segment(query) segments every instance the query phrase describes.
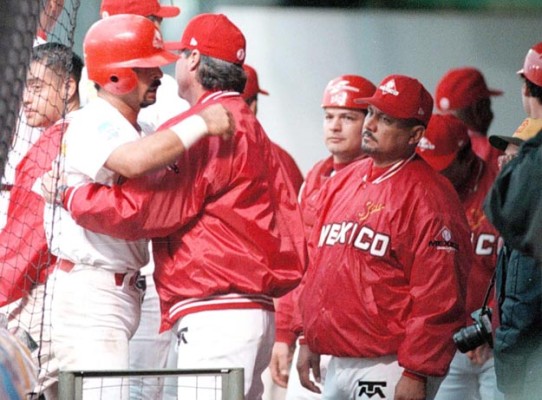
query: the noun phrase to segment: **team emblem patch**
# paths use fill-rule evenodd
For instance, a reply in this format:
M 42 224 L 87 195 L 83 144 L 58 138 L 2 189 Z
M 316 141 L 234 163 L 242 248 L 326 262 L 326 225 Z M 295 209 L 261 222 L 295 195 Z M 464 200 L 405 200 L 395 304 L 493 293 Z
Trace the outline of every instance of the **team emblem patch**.
M 426 137 L 422 137 L 418 144 L 418 148 L 422 151 L 430 150 L 434 150 L 435 149 L 435 145 L 428 139 Z
M 439 232 L 435 239 L 430 241 L 429 244 L 430 247 L 434 247 L 438 250 L 457 251 L 459 250 L 459 245 L 452 240 L 452 234 L 450 230 L 445 225 Z

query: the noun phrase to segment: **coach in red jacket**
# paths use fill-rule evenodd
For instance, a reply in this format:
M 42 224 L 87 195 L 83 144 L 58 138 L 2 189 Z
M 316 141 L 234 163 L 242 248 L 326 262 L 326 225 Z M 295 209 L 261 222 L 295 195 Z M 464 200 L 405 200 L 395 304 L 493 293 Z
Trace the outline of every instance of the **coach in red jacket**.
M 210 104 L 220 103 L 230 111 L 235 121 L 236 131 L 230 141 L 217 137 L 205 138 L 196 143 L 168 168 L 145 177 L 129 180 L 121 186 L 110 187 L 91 185 L 67 189 L 63 203 L 78 223 L 88 229 L 127 239 L 152 237 L 156 267 L 155 280 L 161 303 L 163 330 L 173 327 L 179 338 L 178 368 L 244 367 L 245 376 L 245 397 L 258 400 L 262 394 L 261 373 L 269 363 L 274 337 L 273 297 L 284 295 L 299 283 L 306 264 L 306 250 L 300 211 L 293 191 L 264 131 L 240 95 L 246 80 L 242 67 L 245 55 L 245 37 L 224 15 L 201 14 L 190 21 L 180 41 L 172 46 L 182 51 L 176 69 L 180 95 L 192 104 L 192 109 L 166 123 L 163 128 L 172 126 Z M 206 389 L 190 388 L 179 382 L 179 398 L 191 398 Z
M 369 105 L 363 128 L 362 148 L 369 158 L 353 163 L 323 186 L 319 195 L 320 203 L 319 216 L 309 241 L 311 261 L 301 299 L 305 340 L 309 344 L 301 346 L 298 367 L 302 383 L 309 389 L 319 390 L 309 379 L 309 367 L 318 378 L 318 354 L 331 354 L 323 392 L 323 399 L 347 399 L 377 396 L 396 400 L 433 399 L 441 377 L 445 375 L 455 350 L 451 335 L 463 325 L 465 317 L 464 303 L 466 275 L 471 262 L 471 249 L 469 229 L 460 201 L 452 186 L 415 153 L 415 149 L 424 132 L 431 115 L 433 103 L 431 96 L 417 80 L 401 75 L 391 75 L 383 80 L 372 97 L 364 99 Z

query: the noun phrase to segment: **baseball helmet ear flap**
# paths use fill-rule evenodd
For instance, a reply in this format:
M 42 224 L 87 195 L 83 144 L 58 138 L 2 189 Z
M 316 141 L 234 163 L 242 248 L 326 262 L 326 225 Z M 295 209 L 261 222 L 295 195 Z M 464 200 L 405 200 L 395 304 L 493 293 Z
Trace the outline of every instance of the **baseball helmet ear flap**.
M 136 73 L 130 68 L 116 68 L 113 70 L 109 70 L 106 77 L 104 76 L 103 88 L 109 92 L 116 95 L 122 95 L 130 92 L 136 88 L 138 81 Z

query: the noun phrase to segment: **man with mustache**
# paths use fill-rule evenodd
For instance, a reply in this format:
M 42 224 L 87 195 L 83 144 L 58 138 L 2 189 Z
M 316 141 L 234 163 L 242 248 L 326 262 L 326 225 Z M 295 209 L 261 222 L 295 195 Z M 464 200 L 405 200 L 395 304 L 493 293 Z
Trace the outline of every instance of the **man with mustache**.
M 107 17 L 94 24 L 85 35 L 84 49 L 89 78 L 97 84 L 97 97 L 75 115 L 64 137 L 60 165 L 68 184 L 79 185 L 88 182 L 100 182 L 107 185 L 119 184 L 142 168 L 159 168 L 173 162 L 182 152 L 206 133 L 210 129 L 204 118 L 209 108 L 190 118 L 152 135 L 141 138 L 142 130 L 137 120 L 142 101 L 152 99 L 156 82 L 163 75 L 159 67 L 177 60 L 178 56 L 165 50 L 160 32 L 150 20 L 141 16 L 124 14 Z M 52 221 L 51 250 L 60 259 L 55 272 L 55 285 L 51 308 L 53 346 L 61 369 L 127 369 L 129 365 L 128 342 L 139 325 L 142 290 L 136 285 L 140 268 L 149 262 L 148 239 L 122 240 L 88 231 L 79 226 L 63 210 L 52 210 L 49 214 Z M 128 397 L 127 386 L 111 381 L 102 387 L 101 381 L 88 380 L 83 383 L 86 398 L 94 393 L 102 399 L 124 399 Z M 132 149 L 127 156 L 135 159 L 124 169 L 120 169 L 109 160 L 113 152 L 124 145 L 140 147 L 139 151 Z M 223 118 L 220 133 L 230 127 L 229 115 L 222 106 L 215 106 Z
M 166 367 L 172 339 L 171 329 L 160 333 L 160 314 L 159 301 L 153 277 L 154 267 L 154 262 L 151 256 L 149 263 L 140 270 L 141 277 L 138 284 L 145 288 L 145 295 L 141 307 L 141 315 L 139 327 L 129 343 L 130 353 L 130 369 L 158 369 Z M 144 94 L 137 120 L 145 133 L 155 132 L 162 123 L 188 109 L 190 104 L 178 95 L 178 87 L 175 78 L 167 74 L 163 74 L 161 78 L 151 82 L 148 89 Z M 133 14 L 145 17 L 155 24 L 158 30 L 164 18 L 172 19 L 178 16 L 181 11 L 178 7 L 162 5 L 158 0 L 140 0 L 136 1 L 116 0 L 102 0 L 100 8 L 100 17 L 105 18 L 120 14 Z M 131 377 L 130 382 L 130 389 L 131 397 L 144 400 L 152 400 L 161 398 L 164 386 L 164 377 Z M 87 84 L 85 88 L 93 90 L 95 98 L 95 89 Z
M 365 396 L 404 400 L 433 399 L 456 349 L 451 336 L 462 326 L 465 316 L 464 302 L 466 274 L 471 262 L 470 232 L 460 201 L 451 184 L 417 156 L 415 150 L 424 133 L 432 113 L 433 99 L 419 81 L 403 75 L 390 75 L 381 82 L 373 96 L 358 100 L 368 104 L 368 113 L 364 120 L 362 147 L 368 158 L 352 163 L 322 187 L 318 199 L 318 216 L 309 241 L 310 261 L 300 302 L 303 318 L 303 334 L 298 366 L 301 383 L 308 389 L 319 393 L 319 387 L 308 377 L 311 369 L 316 380 L 320 381 L 319 354 L 331 354 L 323 390 L 322 399 L 344 400 Z
M 263 391 L 261 374 L 269 363 L 273 344 L 275 323 L 273 298 L 284 295 L 298 284 L 306 266 L 306 244 L 297 197 L 267 135 L 240 95 L 247 79 L 242 68 L 246 53 L 246 41 L 242 32 L 224 14 L 199 14 L 188 23 L 179 42 L 171 45 L 181 53 L 176 65 L 176 75 L 180 93 L 193 107 L 164 125 L 173 127 L 210 104 L 221 104 L 231 112 L 235 122 L 235 132 L 230 140 L 212 137 L 200 141 L 178 158 L 175 164 L 144 177 L 111 187 L 95 184 L 67 188 L 59 200 L 79 224 L 93 230 L 131 240 L 153 236 L 153 252 L 156 264 L 155 279 L 161 303 L 162 329 L 173 328 L 178 338 L 177 368 L 215 368 L 219 365 L 244 367 L 244 394 L 247 399 L 260 399 Z M 179 377 L 178 398 L 215 398 L 214 379 Z

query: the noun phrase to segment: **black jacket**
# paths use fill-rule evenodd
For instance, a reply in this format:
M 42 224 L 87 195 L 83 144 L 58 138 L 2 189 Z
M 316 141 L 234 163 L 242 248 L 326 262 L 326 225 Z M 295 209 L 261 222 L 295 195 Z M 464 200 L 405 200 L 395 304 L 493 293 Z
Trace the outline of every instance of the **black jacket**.
M 496 292 L 500 324 L 495 331 L 494 348 L 495 369 L 497 377 L 497 383 L 499 390 L 515 399 L 531 399 L 540 398 L 542 391 L 542 267 L 535 259 L 509 247 L 504 246 L 499 255 L 496 273 Z
M 535 137 L 527 141 L 521 146 L 517 157 L 505 165 L 495 181 L 486 198 L 484 209 L 486 216 L 501 234 L 505 242 L 511 247 L 542 260 L 542 130 Z

